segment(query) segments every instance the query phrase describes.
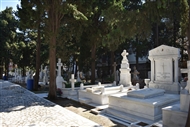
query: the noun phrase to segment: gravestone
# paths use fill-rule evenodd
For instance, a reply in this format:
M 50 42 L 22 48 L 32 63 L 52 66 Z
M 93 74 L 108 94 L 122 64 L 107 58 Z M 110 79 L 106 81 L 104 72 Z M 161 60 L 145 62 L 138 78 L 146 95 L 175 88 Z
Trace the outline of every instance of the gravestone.
M 72 97 L 77 95 L 77 91 L 75 89 L 75 85 L 76 79 L 74 78 L 74 74 L 71 74 L 71 79 L 69 80 L 71 83 L 71 90 L 69 94 L 70 96 L 71 99 Z
M 63 84 L 67 81 L 64 81 L 63 77 L 61 75 L 61 69 L 62 65 L 61 60 L 59 57 L 57 65 L 58 67 L 57 73 L 56 82 L 57 88 L 65 88 L 65 84 Z
M 149 57 L 148 57 L 151 62 L 151 80 L 148 87 L 153 88 L 165 89 L 167 93 L 172 93 L 179 94 L 179 90 L 178 75 L 178 64 L 180 56 L 180 50 L 177 48 L 172 47 L 164 45 L 162 45 L 158 47 L 149 51 Z
M 122 61 L 120 71 L 120 82 L 119 83 L 125 86 L 129 86 L 132 85 L 131 80 L 131 73 L 130 75 L 131 68 L 130 70 L 129 65 L 127 57 L 125 57 L 129 54 L 125 51 L 127 50 L 123 50 L 123 52 L 121 54 L 123 58 Z

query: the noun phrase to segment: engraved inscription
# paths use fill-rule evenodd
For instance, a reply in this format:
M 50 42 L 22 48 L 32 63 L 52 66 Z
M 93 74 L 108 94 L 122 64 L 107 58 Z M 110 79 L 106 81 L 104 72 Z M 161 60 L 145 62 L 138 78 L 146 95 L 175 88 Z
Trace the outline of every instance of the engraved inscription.
M 171 82 L 172 82 L 172 61 L 169 59 L 164 59 L 157 61 L 156 72 L 156 81 Z

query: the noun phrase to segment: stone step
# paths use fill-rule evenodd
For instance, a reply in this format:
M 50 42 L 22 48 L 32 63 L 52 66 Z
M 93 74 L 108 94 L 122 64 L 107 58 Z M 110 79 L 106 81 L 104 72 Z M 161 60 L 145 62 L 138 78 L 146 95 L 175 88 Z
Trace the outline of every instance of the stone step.
M 87 104 L 91 102 L 92 100 L 89 98 L 80 98 L 78 99 L 80 103 L 84 103 Z

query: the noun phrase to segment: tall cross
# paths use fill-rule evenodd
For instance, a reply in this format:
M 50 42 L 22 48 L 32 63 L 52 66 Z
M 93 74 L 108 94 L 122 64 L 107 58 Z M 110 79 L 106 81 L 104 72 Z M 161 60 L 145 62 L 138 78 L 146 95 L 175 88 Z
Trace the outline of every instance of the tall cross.
M 71 82 L 72 90 L 73 92 L 74 90 L 74 84 L 76 81 L 76 79 L 74 79 L 74 74 L 71 74 L 71 79 L 69 81 Z
M 164 65 L 165 67 L 164 62 L 162 66 L 163 68 L 163 74 L 164 72 Z
M 162 66 L 163 68 L 163 75 L 162 75 L 165 80 L 166 76 L 166 73 L 164 73 L 164 66 L 165 66 L 167 65 L 164 65 L 164 62 Z
M 61 65 L 62 67 L 61 59 L 59 57 L 57 65 L 58 67 L 58 76 L 61 76 Z

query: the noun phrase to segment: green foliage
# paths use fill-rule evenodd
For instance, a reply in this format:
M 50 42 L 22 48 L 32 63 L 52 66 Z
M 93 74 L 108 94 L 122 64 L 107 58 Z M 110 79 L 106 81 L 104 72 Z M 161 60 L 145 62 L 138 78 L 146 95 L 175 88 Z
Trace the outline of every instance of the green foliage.
M 190 17 L 189 16 L 189 5 L 187 0 L 181 0 L 180 3 L 181 20 L 180 25 L 182 30 L 182 34 L 185 35 L 187 31 L 189 24 Z
M 8 73 L 8 69 L 9 59 L 13 59 L 11 58 L 14 57 L 14 53 L 13 55 L 12 52 L 11 45 L 14 45 L 16 42 L 16 33 L 17 23 L 18 23 L 14 16 L 14 11 L 13 13 L 11 6 L 10 8 L 6 8 L 5 10 L 0 12 L 0 46 L 1 44 L 0 49 L 0 66 L 3 66 L 4 64 L 4 68 L 6 72 L 6 74 Z

